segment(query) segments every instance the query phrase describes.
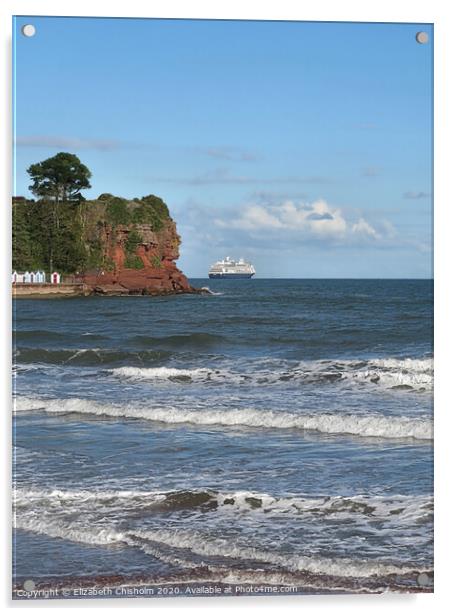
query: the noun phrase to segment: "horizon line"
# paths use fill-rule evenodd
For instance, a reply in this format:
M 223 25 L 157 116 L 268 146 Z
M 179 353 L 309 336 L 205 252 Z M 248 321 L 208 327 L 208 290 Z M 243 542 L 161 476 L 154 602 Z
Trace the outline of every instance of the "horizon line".
M 269 277 L 260 276 L 253 278 L 245 279 L 248 280 L 426 280 L 433 281 L 435 277 L 363 277 L 330 277 L 326 276 L 314 277 L 285 277 L 267 276 Z M 200 276 L 192 275 L 185 275 L 189 279 L 202 279 L 211 280 L 208 276 L 204 275 Z M 227 280 L 227 278 L 217 278 L 220 280 Z

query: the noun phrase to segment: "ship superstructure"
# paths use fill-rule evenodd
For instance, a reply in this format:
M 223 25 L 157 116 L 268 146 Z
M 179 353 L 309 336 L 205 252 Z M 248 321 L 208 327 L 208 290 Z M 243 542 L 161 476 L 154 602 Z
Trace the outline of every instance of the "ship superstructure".
M 209 271 L 209 278 L 233 278 L 237 279 L 244 278 L 251 278 L 256 272 L 254 266 L 243 259 L 236 260 L 226 257 L 226 258 L 213 264 Z

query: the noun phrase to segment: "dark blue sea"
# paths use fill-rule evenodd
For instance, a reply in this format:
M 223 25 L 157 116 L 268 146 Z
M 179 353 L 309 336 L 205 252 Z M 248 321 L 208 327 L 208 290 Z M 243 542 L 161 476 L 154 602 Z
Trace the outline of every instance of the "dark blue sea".
M 140 580 L 147 583 L 288 584 L 306 592 L 380 592 L 384 590 L 430 590 L 433 571 L 432 427 L 433 377 L 432 318 L 433 283 L 426 280 L 191 280 L 196 287 L 208 285 L 214 294 L 165 297 L 96 297 L 68 299 L 20 299 L 15 302 L 14 388 L 16 395 L 14 419 L 14 469 L 15 503 L 14 569 L 15 583 L 105 584 Z

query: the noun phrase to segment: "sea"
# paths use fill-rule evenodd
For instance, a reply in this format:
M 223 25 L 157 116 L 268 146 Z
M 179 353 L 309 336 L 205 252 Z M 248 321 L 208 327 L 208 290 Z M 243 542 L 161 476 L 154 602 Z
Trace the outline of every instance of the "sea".
M 133 585 L 170 589 L 167 594 L 182 594 L 214 584 L 223 592 L 235 594 L 270 587 L 301 593 L 431 592 L 433 588 L 433 282 L 429 280 L 193 280 L 193 286 L 211 288 L 205 295 L 17 299 L 14 306 L 14 502 L 13 572 L 15 588 L 123 587 Z

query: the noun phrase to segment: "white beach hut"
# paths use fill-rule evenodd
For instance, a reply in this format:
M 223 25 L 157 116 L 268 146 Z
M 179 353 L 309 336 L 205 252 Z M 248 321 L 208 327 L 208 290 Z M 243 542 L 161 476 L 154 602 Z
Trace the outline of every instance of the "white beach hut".
M 32 282 L 31 277 L 31 273 L 29 271 L 25 271 L 23 275 L 23 282 L 26 283 L 30 283 Z
M 38 270 L 35 274 L 35 282 L 38 283 L 45 283 L 46 281 L 46 275 L 44 271 L 40 270 Z
M 51 283 L 54 284 L 60 284 L 61 280 L 61 277 L 59 273 L 57 272 L 53 272 L 51 275 Z

